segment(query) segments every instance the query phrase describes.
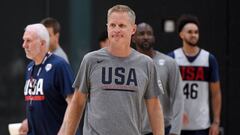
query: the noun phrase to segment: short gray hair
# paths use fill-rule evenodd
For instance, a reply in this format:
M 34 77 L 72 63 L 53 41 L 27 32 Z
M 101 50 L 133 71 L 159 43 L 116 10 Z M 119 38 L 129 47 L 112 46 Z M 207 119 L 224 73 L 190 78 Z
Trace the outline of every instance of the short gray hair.
M 129 7 L 125 5 L 116 5 L 114 6 L 108 10 L 107 19 L 108 20 L 110 15 L 114 12 L 124 12 L 128 13 L 128 14 L 130 18 L 133 23 L 134 24 L 135 24 L 136 16 L 134 11 Z
M 44 25 L 40 23 L 35 23 L 37 24 L 31 24 L 26 26 L 25 31 L 31 31 L 35 32 L 40 39 L 45 41 L 46 43 L 46 47 L 49 48 L 50 40 L 49 33 L 47 29 Z

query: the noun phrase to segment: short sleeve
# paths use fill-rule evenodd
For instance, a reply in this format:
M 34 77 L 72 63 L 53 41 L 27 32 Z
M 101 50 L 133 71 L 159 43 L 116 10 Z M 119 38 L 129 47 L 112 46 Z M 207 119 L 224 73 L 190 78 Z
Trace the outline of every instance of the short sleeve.
M 161 81 L 160 76 L 157 75 L 157 72 L 155 64 L 154 65 L 153 60 L 150 64 L 149 62 L 149 79 L 146 91 L 144 97 L 146 99 L 148 99 L 155 96 L 159 96 L 162 91 L 163 93 L 163 86 Z
M 58 85 L 56 85 L 60 91 L 60 92 L 66 99 L 66 96 L 72 94 L 74 91 L 72 87 L 73 79 L 73 73 L 72 69 L 68 63 L 64 61 L 62 61 L 57 64 L 56 65 L 56 71 L 55 76 L 56 84 Z
M 90 72 L 88 61 L 88 59 L 85 55 L 82 61 L 78 70 L 78 71 L 77 75 L 73 84 L 73 86 L 76 90 L 76 88 L 80 90 L 85 93 L 88 93 L 90 88 L 89 83 L 89 70 Z
M 210 54 L 209 57 L 209 63 L 210 67 L 209 65 L 210 69 L 210 82 L 216 82 L 220 80 L 219 73 L 219 69 L 217 61 L 215 57 L 213 56 L 215 55 Z

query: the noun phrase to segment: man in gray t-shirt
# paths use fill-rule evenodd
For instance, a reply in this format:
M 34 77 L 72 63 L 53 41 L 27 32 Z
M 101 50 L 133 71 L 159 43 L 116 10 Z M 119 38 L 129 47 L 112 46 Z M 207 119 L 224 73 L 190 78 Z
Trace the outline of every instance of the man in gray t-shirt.
M 81 64 L 73 86 L 76 90 L 70 105 L 65 115 L 64 121 L 59 134 L 69 135 L 73 135 L 76 129 L 83 111 L 85 107 L 85 112 L 83 134 L 86 135 L 141 135 L 142 128 L 143 108 L 144 100 L 147 106 L 146 108 L 149 115 L 152 130 L 155 135 L 163 135 L 164 129 L 163 116 L 160 103 L 158 99 L 161 90 L 161 82 L 157 77 L 155 66 L 151 58 L 136 51 L 130 47 L 131 37 L 136 32 L 135 18 L 135 14 L 128 6 L 122 5 L 117 5 L 108 10 L 108 21 L 107 26 L 109 41 L 109 46 L 93 52 L 86 54 L 83 59 Z
M 182 117 L 183 113 L 183 94 L 181 90 L 180 83 L 181 79 L 180 74 L 177 63 L 176 64 L 175 60 L 168 56 L 153 49 L 155 42 L 154 32 L 152 28 L 149 24 L 145 23 L 141 23 L 137 25 L 137 30 L 134 36 L 133 41 L 135 44 L 138 51 L 151 57 L 153 60 L 156 66 L 157 72 L 161 79 L 163 86 L 164 91 L 160 96 L 160 100 L 162 105 L 164 117 L 165 129 L 165 135 L 179 135 L 181 130 Z M 151 130 L 149 126 L 147 117 L 147 113 L 144 115 L 146 116 L 143 123 L 143 129 L 142 133 L 146 135 L 151 135 Z

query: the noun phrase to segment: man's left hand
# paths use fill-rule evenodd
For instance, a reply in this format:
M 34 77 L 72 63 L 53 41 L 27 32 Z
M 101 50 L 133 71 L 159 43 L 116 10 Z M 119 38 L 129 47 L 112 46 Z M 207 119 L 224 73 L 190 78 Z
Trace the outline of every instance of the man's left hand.
M 219 125 L 215 123 L 213 123 L 210 128 L 209 131 L 209 135 L 219 135 Z

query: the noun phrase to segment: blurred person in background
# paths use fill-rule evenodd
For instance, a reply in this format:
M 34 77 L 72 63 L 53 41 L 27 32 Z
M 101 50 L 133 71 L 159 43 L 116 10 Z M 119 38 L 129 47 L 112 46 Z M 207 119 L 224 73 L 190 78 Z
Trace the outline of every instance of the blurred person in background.
M 47 29 L 49 33 L 50 39 L 49 51 L 63 58 L 69 63 L 68 57 L 67 56 L 63 49 L 61 47 L 59 43 L 59 42 L 61 27 L 60 23 L 54 18 L 50 17 L 46 17 L 48 18 L 44 18 L 41 22 Z
M 133 42 L 136 46 L 137 51 L 138 51 L 152 58 L 155 63 L 157 70 L 157 72 L 161 79 L 164 91 L 159 97 L 160 99 L 163 110 L 164 118 L 165 131 L 165 135 L 180 135 L 182 123 L 183 107 L 183 93 L 182 93 L 180 84 L 181 78 L 177 63 L 176 64 L 175 60 L 168 56 L 154 49 L 154 46 L 156 46 L 155 41 L 154 31 L 152 27 L 148 24 L 144 22 L 137 24 L 137 30 L 133 37 Z M 142 133 L 146 135 L 152 135 L 147 116 L 146 112 L 143 124 L 143 131 Z

